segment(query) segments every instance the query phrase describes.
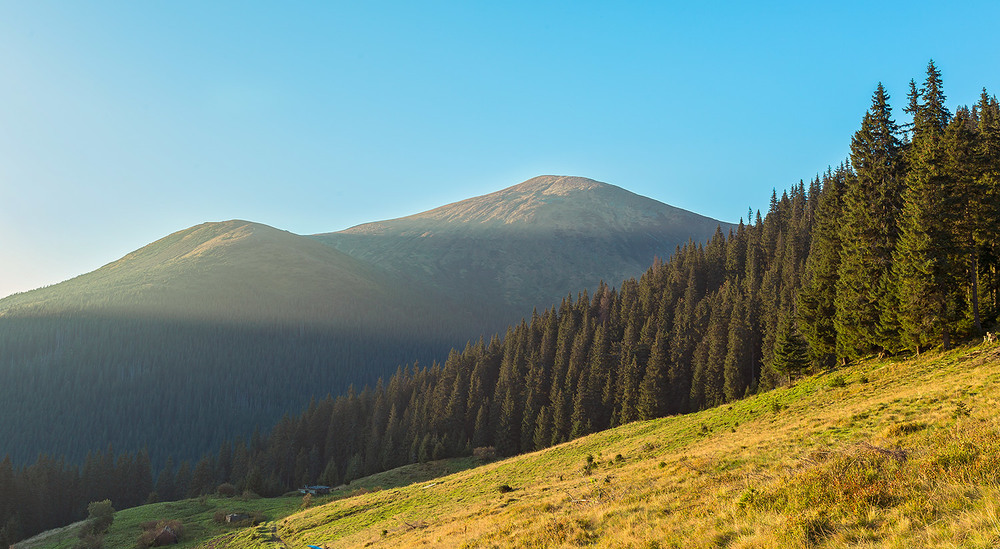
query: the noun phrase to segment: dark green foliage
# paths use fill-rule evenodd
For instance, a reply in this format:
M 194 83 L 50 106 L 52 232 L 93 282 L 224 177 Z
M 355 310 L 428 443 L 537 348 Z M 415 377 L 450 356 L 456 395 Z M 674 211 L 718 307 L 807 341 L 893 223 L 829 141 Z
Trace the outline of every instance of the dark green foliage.
M 91 535 L 100 535 L 106 533 L 113 522 L 115 511 L 110 500 L 101 500 L 103 501 L 92 502 L 87 506 L 88 516 L 85 526 L 81 530 L 80 537 Z
M 849 359 L 855 359 L 883 346 L 879 328 L 882 316 L 881 284 L 891 273 L 893 252 L 898 236 L 898 220 L 901 208 L 902 180 L 902 145 L 897 137 L 898 129 L 893 119 L 884 88 L 879 84 L 872 100 L 872 106 L 864 116 L 861 129 L 856 132 L 851 142 L 851 162 L 854 172 L 848 179 L 839 216 L 840 232 L 838 240 L 840 247 L 834 318 L 837 335 L 837 355 Z
M 791 320 L 787 319 L 781 323 L 776 344 L 774 348 L 773 368 L 785 376 L 789 382 L 806 369 L 809 363 L 807 346 L 804 340 L 795 327 Z
M 852 143 L 853 172 L 846 172 L 840 208 L 826 191 L 820 202 L 807 269 L 807 284 L 799 299 L 799 326 L 808 343 L 813 364 L 831 367 L 835 354 L 845 360 L 861 357 L 876 351 L 894 353 L 906 348 L 919 351 L 937 343 L 948 349 L 954 339 L 977 334 L 997 320 L 997 248 L 1000 214 L 997 103 L 984 91 L 975 108 L 959 107 L 953 116 L 946 107 L 940 72 L 931 61 L 922 87 L 911 81 L 906 111 L 914 120 L 904 126 L 907 138 L 899 142 L 884 90 L 879 86 L 871 107 Z
M 809 347 L 810 359 L 817 368 L 829 368 L 834 366 L 837 356 L 837 330 L 835 324 L 837 287 L 841 252 L 841 232 L 842 196 L 849 174 L 848 168 L 842 166 L 835 172 L 830 170 L 824 175 L 817 207 L 809 255 L 806 264 L 804 288 L 800 294 L 798 308 L 800 330 Z
M 260 325 L 235 321 L 231 324 L 70 313 L 53 316 L 0 316 L 0 416 L 0 452 L 9 453 L 18 465 L 37 457 L 40 448 L 75 462 L 81 462 L 95 442 L 133 451 L 146 447 L 158 469 L 168 455 L 197 461 L 205 451 L 215 451 L 223 439 L 249 435 L 254 426 L 270 428 L 283 413 L 301 410 L 313 395 L 344 392 L 351 383 L 360 385 L 392 372 L 384 370 L 385 364 L 397 365 L 420 358 L 444 357 L 455 339 L 423 338 L 419 335 L 369 335 L 343 330 L 310 329 L 300 325 Z M 24 395 L 45 395 L 29 399 Z
M 900 306 L 899 319 L 904 345 L 918 351 L 937 338 L 948 349 L 954 330 L 954 323 L 960 316 L 963 305 L 959 285 L 960 266 L 953 228 L 956 212 L 953 206 L 954 176 L 948 169 L 948 158 L 943 139 L 950 115 L 943 105 L 944 100 L 939 73 L 932 63 L 928 67 L 927 81 L 921 91 L 921 101 L 914 116 L 913 142 L 907 156 L 909 169 L 907 173 L 899 243 L 893 256 L 897 291 Z

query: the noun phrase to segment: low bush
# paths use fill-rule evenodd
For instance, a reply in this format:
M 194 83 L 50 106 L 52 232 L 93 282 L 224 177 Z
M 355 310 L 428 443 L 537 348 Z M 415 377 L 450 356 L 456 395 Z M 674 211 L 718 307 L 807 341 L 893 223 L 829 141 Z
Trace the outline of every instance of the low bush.
M 478 447 L 473 449 L 473 457 L 485 461 L 490 461 L 495 460 L 497 456 L 495 447 L 491 446 L 486 447 Z

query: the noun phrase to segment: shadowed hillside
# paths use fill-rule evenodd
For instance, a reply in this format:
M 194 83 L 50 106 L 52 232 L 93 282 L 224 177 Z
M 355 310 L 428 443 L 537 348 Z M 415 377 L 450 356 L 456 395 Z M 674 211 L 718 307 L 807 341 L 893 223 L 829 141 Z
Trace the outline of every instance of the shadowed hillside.
M 272 424 L 282 413 L 300 410 L 311 397 L 341 391 L 350 383 L 365 384 L 415 358 L 428 361 L 443 355 L 450 347 L 472 336 L 469 317 L 433 289 L 401 284 L 391 276 L 312 240 L 262 225 L 239 221 L 205 224 L 170 235 L 96 271 L 53 286 L 0 300 L 0 381 L 0 412 L 6 419 L 0 426 L 0 455 L 9 453 L 18 461 L 33 458 L 40 451 L 82 459 L 86 452 L 113 444 L 117 449 L 149 447 L 155 461 L 161 461 L 169 451 L 179 457 L 195 457 L 222 438 Z

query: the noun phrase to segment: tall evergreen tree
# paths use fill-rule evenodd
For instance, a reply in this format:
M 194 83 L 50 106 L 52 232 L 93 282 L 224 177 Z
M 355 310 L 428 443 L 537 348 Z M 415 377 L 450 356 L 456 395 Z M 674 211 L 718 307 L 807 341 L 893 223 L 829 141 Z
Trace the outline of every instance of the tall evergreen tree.
M 982 251 L 996 233 L 996 227 L 991 225 L 989 180 L 980 176 L 982 168 L 977 128 L 970 111 L 965 108 L 959 108 L 947 128 L 943 137 L 943 146 L 945 153 L 945 168 L 952 180 L 951 194 L 948 207 L 954 214 L 953 239 L 956 246 L 956 264 L 960 266 L 964 276 L 965 293 L 969 306 L 968 315 L 975 335 L 982 335 L 982 323 L 979 307 L 979 263 Z
M 670 394 L 667 389 L 668 381 L 668 356 L 666 336 L 662 332 L 658 333 L 645 369 L 645 373 L 639 387 L 636 415 L 642 419 L 651 419 L 664 415 L 668 409 L 666 400 Z
M 888 96 L 880 82 L 870 107 L 851 143 L 851 161 L 855 176 L 848 178 L 844 194 L 839 238 L 841 246 L 836 290 L 834 323 L 837 331 L 836 339 L 839 357 L 854 359 L 882 347 L 879 328 L 883 301 L 880 292 L 883 282 L 891 274 L 892 255 L 898 235 L 898 219 L 901 208 L 900 196 L 903 187 L 900 167 L 902 145 L 897 136 L 898 128 L 892 117 Z
M 824 175 L 817 207 L 810 249 L 805 269 L 805 280 L 798 304 L 800 330 L 809 347 L 811 363 L 820 368 L 829 368 L 834 366 L 837 356 L 837 330 L 834 320 L 836 316 L 836 292 L 841 251 L 840 223 L 842 207 L 842 196 L 847 176 L 847 168 L 842 166 L 835 173 L 830 170 Z
M 795 324 L 788 315 L 780 321 L 777 339 L 774 350 L 774 356 L 772 360 L 773 369 L 785 376 L 786 381 L 790 382 L 808 366 L 809 361 L 806 343 L 796 329 Z
M 913 142 L 908 154 L 909 170 L 906 179 L 900 237 L 894 256 L 895 287 L 900 305 L 899 318 L 904 344 L 918 351 L 935 338 L 940 338 L 945 349 L 950 346 L 954 322 L 960 314 L 958 274 L 952 231 L 953 212 L 950 208 L 953 180 L 948 169 L 943 137 L 951 115 L 944 106 L 945 98 L 941 85 L 940 73 L 932 62 L 928 65 L 926 82 L 920 93 L 921 101 L 914 116 Z

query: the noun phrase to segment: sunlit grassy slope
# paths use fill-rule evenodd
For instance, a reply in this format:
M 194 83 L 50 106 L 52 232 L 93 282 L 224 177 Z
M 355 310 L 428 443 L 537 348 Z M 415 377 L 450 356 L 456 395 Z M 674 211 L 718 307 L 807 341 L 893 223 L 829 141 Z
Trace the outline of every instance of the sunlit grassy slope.
M 395 277 L 311 239 L 257 223 L 235 220 L 203 224 L 173 233 L 99 269 L 64 282 L 0 300 L 0 316 L 49 315 L 83 311 L 96 311 L 121 317 L 137 315 L 195 320 L 285 322 L 319 325 L 378 327 L 400 323 L 408 327 L 418 324 L 410 319 L 416 314 L 428 314 L 443 307 L 450 312 L 445 295 L 427 295 L 429 288 L 405 286 Z
M 1000 346 L 978 346 L 907 360 L 871 361 L 838 372 L 802 379 L 796 385 L 695 414 L 631 424 L 535 453 L 509 459 L 434 480 L 355 496 L 297 513 L 272 525 L 275 536 L 292 549 L 311 544 L 327 547 L 667 547 L 997 547 L 1000 540 Z M 260 546 L 261 535 L 248 531 L 210 544 L 215 549 Z
M 106 548 L 134 548 L 142 532 L 142 524 L 147 522 L 180 521 L 183 532 L 180 543 L 173 547 L 182 548 L 199 546 L 209 539 L 221 536 L 220 542 L 228 541 L 230 534 L 239 533 L 241 537 L 254 539 L 257 546 L 267 546 L 266 539 L 271 538 L 269 524 L 298 511 L 304 502 L 302 496 L 294 494 L 286 497 L 273 498 L 245 497 L 208 497 L 152 504 L 118 511 L 104 542 Z M 321 505 L 334 499 L 354 497 L 363 492 L 393 488 L 426 481 L 479 465 L 480 461 L 473 458 L 459 458 L 406 466 L 356 480 L 348 486 L 334 491 L 328 496 L 317 496 L 312 505 Z M 79 541 L 78 533 L 82 522 L 66 527 L 46 532 L 16 545 L 14 549 L 72 549 Z M 258 513 L 270 522 L 260 530 L 268 532 L 268 536 L 255 536 L 257 529 L 244 529 L 217 523 L 214 516 L 218 513 Z

